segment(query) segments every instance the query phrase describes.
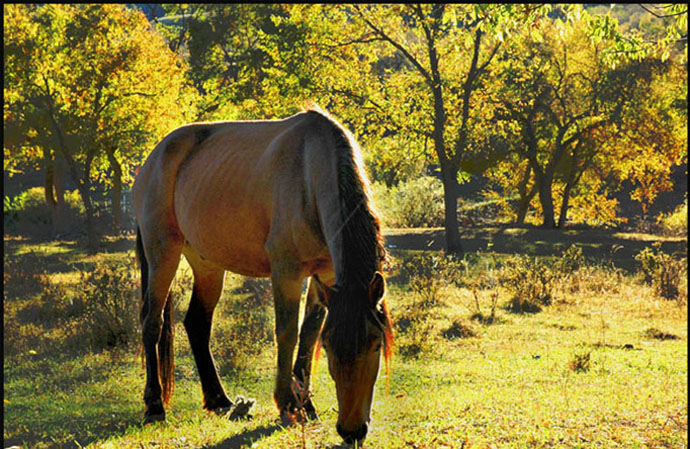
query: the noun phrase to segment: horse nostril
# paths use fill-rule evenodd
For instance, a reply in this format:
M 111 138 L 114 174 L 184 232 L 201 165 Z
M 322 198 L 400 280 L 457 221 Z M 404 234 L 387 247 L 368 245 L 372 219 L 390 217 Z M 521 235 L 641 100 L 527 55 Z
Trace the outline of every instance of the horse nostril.
M 352 432 L 346 431 L 338 424 L 336 427 L 338 434 L 342 437 L 346 444 L 352 444 L 356 441 L 360 442 L 364 440 L 368 431 L 368 427 L 365 422 L 360 428 Z

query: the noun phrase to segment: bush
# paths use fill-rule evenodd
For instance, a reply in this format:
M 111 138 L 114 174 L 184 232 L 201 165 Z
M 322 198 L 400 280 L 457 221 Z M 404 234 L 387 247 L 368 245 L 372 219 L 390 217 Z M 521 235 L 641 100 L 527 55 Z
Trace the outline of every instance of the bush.
M 380 183 L 374 183 L 372 188 L 376 206 L 379 210 L 386 226 L 393 227 L 431 227 L 444 226 L 444 195 L 441 181 L 433 177 L 425 176 L 401 183 L 390 189 Z
M 686 273 L 687 259 L 677 259 L 670 255 L 660 250 L 661 242 L 655 242 L 651 248 L 645 248 L 634 257 L 640 263 L 645 282 L 653 286 L 657 294 L 662 297 L 668 299 L 679 299 L 681 291 L 681 284 Z
M 401 266 L 401 273 L 407 281 L 409 286 L 421 300 L 422 306 L 435 306 L 439 301 L 439 295 L 441 288 L 452 284 L 459 285 L 463 266 L 452 256 L 448 256 L 438 253 L 425 253 L 414 256 L 404 261 Z
M 81 302 L 85 309 L 84 321 L 90 330 L 90 342 L 94 348 L 99 349 L 122 346 L 128 346 L 139 342 L 139 306 L 140 302 L 139 283 L 135 274 L 136 265 L 133 259 L 130 263 L 121 262 L 109 263 L 102 262 L 97 264 L 93 270 L 81 272 L 81 289 L 76 299 L 77 303 Z
M 46 267 L 44 258 L 33 252 L 18 256 L 14 255 L 5 256 L 4 260 L 3 281 L 3 290 L 6 298 L 19 298 L 26 297 L 41 292 L 45 285 L 49 283 L 45 271 Z
M 564 274 L 570 274 L 580 269 L 585 263 L 581 248 L 573 244 L 565 251 L 557 261 L 554 268 Z
M 270 285 L 267 280 L 246 279 L 241 289 L 242 298 L 233 297 L 219 303 L 213 326 L 213 336 L 211 342 L 212 350 L 220 375 L 227 375 L 246 367 L 273 342 L 274 328 L 274 317 L 271 299 Z
M 584 352 L 582 353 L 575 353 L 572 358 L 569 362 L 569 367 L 572 371 L 579 372 L 583 373 L 589 371 L 591 364 L 591 352 Z
M 7 228 L 24 235 L 45 234 L 49 232 L 52 221 L 52 211 L 46 204 L 44 187 L 33 187 L 12 198 L 4 196 L 4 223 Z M 85 212 L 78 191 L 65 191 L 64 199 L 65 203 L 65 220 L 77 221 Z
M 432 308 L 427 307 L 419 307 L 414 303 L 395 312 L 395 328 L 398 333 L 396 337 L 396 348 L 398 353 L 405 357 L 417 357 L 419 354 L 429 352 L 433 346 L 434 328 Z
M 508 307 L 509 311 L 517 313 L 535 313 L 541 311 L 542 307 L 552 304 L 555 279 L 555 273 L 547 266 L 538 260 L 523 256 L 516 256 L 508 259 L 504 273 L 504 285 L 513 294 Z
M 661 214 L 657 219 L 657 223 L 661 229 L 662 232 L 669 235 L 675 235 L 680 236 L 687 235 L 688 231 L 687 220 L 688 209 L 687 196 L 686 197 L 684 203 L 678 206 L 672 213 L 666 214 Z
M 396 338 L 398 352 L 404 356 L 415 357 L 419 354 L 431 350 L 433 344 L 434 330 L 434 317 L 437 313 L 437 308 L 440 303 L 440 295 L 443 288 L 452 284 L 458 285 L 461 274 L 461 265 L 455 258 L 446 256 L 442 254 L 428 252 L 404 260 L 400 265 L 403 282 L 408 284 L 413 294 L 408 296 L 412 302 L 402 306 L 394 313 L 396 317 L 395 326 L 399 334 Z

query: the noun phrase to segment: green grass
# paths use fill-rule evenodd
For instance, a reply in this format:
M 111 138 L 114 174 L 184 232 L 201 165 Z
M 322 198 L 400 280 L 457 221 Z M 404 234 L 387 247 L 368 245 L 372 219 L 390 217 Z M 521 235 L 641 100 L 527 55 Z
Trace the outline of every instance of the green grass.
M 459 285 L 442 285 L 433 308 L 428 306 L 429 344 L 417 356 L 403 357 L 400 352 L 409 341 L 408 331 L 396 330 L 397 350 L 389 376 L 382 372 L 377 384 L 371 427 L 364 447 L 380 448 L 541 447 L 687 447 L 687 306 L 682 302 L 661 299 L 635 274 L 588 259 L 588 266 L 556 285 L 553 304 L 536 314 L 512 314 L 503 308 L 510 295 L 498 282 L 506 254 L 481 251 L 466 259 L 472 263 Z M 46 262 L 38 267 L 50 284 L 64 285 L 63 295 L 51 298 L 59 304 L 49 306 L 50 296 L 41 297 L 41 285 L 5 283 L 4 446 L 124 448 L 242 448 L 344 448 L 335 428 L 338 401 L 323 358 L 314 372 L 314 400 L 322 421 L 288 428 L 279 427 L 272 396 L 275 351 L 271 343 L 263 343 L 250 359 L 221 375 L 229 396 L 244 395 L 258 399 L 252 421 L 232 422 L 202 411 L 200 385 L 187 340 L 179 318 L 176 327 L 176 387 L 166 423 L 142 427 L 144 374 L 136 347 L 94 348 L 85 342 L 89 329 L 82 328 L 79 314 L 72 316 L 64 303 L 79 286 L 77 270 L 91 270 L 99 264 L 131 260 L 133 242 L 111 243 L 109 252 L 90 257 L 70 242 L 36 243 L 5 239 L 6 258 L 17 257 L 19 264 L 31 250 Z M 239 313 L 248 295 L 244 278 L 228 274 L 215 332 L 217 349 L 230 344 L 220 333 L 232 328 L 232 313 Z M 404 319 L 415 298 L 393 264 L 386 297 L 394 319 Z M 470 318 L 476 309 L 474 288 L 483 314 L 488 312 L 492 295 L 498 298 L 497 322 L 488 326 Z M 475 337 L 446 339 L 442 332 L 458 322 L 472 329 Z M 174 288 L 186 295 L 178 300 L 178 318 L 184 315 L 190 287 L 179 281 Z M 576 355 L 589 354 L 589 370 L 571 369 Z M 420 253 L 398 249 L 391 253 L 397 261 Z M 27 259 L 26 273 L 36 268 L 35 259 Z M 183 262 L 178 277 L 189 270 Z

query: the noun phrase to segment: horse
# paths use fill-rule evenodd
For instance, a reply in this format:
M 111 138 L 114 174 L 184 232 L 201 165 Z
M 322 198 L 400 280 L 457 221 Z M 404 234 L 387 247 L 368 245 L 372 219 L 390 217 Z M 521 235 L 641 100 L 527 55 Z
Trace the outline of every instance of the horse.
M 157 144 L 138 173 L 132 190 L 136 221 L 136 252 L 140 267 L 142 288 L 141 323 L 146 370 L 144 423 L 164 420 L 174 383 L 172 300 L 168 296 L 182 254 L 192 268 L 194 278 L 192 298 L 183 321 L 201 381 L 204 410 L 223 414 L 237 405 L 228 398 L 219 378 L 209 344 L 214 309 L 221 295 L 225 270 L 249 277 L 270 277 L 274 301 L 277 366 L 273 399 L 284 422 L 299 416 L 319 418 L 308 394 L 316 343 L 326 350 L 329 372 L 335 384 L 338 406 L 337 432 L 348 443 L 364 440 L 367 433 L 375 385 L 382 355 L 388 367 L 392 345 L 392 324 L 384 298 L 385 281 L 381 271 L 386 255 L 357 141 L 335 118 L 314 104 L 294 115 L 281 120 L 232 121 L 193 123 L 177 128 Z M 298 338 L 299 309 L 304 278 L 309 279 L 296 359 L 294 353 Z

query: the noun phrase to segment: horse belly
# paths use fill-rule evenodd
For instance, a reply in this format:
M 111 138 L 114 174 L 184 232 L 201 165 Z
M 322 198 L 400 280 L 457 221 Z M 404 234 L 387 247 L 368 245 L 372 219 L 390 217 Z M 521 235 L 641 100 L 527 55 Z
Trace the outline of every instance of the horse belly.
M 262 226 L 257 226 L 251 218 L 241 213 L 230 213 L 219 216 L 199 216 L 191 220 L 182 220 L 179 225 L 188 245 L 198 253 L 200 257 L 228 271 L 247 276 L 260 277 L 266 277 L 270 275 L 270 263 L 264 247 L 266 233 L 261 231 Z
M 270 215 L 267 211 L 271 209 L 264 205 L 260 195 L 256 195 L 256 190 L 251 187 L 252 181 L 244 176 L 238 169 L 219 174 L 206 172 L 197 179 L 190 179 L 183 176 L 178 180 L 175 193 L 175 212 L 180 230 L 188 243 L 203 258 L 226 270 L 248 276 L 265 277 L 270 275 L 270 264 L 264 246 L 268 232 Z

